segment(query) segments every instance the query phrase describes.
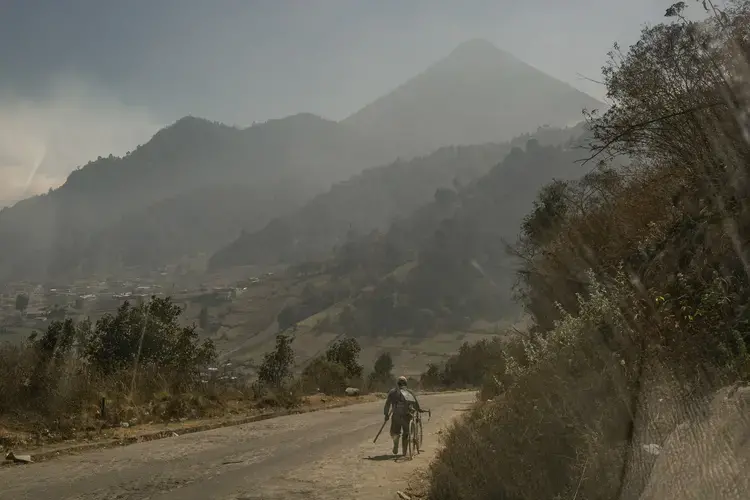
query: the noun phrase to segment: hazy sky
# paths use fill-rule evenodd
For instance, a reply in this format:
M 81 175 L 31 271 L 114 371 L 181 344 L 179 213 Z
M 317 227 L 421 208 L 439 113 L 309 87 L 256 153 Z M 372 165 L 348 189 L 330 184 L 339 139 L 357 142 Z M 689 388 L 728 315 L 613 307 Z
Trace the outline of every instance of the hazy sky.
M 611 42 L 633 43 L 643 23 L 660 21 L 671 0 L 124 0 L 0 0 L 0 203 L 57 185 L 71 169 L 99 155 L 120 154 L 147 140 L 157 128 L 187 114 L 243 125 L 305 111 L 339 120 L 388 91 L 447 54 L 462 41 L 483 37 L 536 67 L 601 99 L 604 89 L 576 75 L 597 79 Z

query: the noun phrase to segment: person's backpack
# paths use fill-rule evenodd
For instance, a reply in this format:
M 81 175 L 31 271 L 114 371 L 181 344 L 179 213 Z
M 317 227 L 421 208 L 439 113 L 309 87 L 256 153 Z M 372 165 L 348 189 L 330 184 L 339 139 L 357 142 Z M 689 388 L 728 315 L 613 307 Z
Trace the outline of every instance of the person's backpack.
M 400 395 L 398 405 L 402 411 L 406 412 L 406 410 L 417 407 L 417 402 L 415 396 L 407 389 L 396 388 Z

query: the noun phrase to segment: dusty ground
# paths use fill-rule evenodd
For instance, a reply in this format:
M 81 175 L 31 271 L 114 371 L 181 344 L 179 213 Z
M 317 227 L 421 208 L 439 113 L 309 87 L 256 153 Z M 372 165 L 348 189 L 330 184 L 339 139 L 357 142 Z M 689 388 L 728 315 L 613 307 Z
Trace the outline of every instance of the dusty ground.
M 9 465 L 1 461 L 9 450 L 17 454 L 31 455 L 35 462 L 57 457 L 61 455 L 129 444 L 172 436 L 173 432 L 180 435 L 234 425 L 238 425 L 292 413 L 303 413 L 353 404 L 383 400 L 386 394 L 373 393 L 361 396 L 347 397 L 316 395 L 305 397 L 299 407 L 290 410 L 276 409 L 258 409 L 254 403 L 240 402 L 233 406 L 225 407 L 222 415 L 197 419 L 186 419 L 174 422 L 157 423 L 151 422 L 124 427 L 102 428 L 96 431 L 78 431 L 63 440 L 56 432 L 39 433 L 19 430 L 23 426 L 16 422 L 5 422 L 0 419 L 0 466 Z
M 425 425 L 424 452 L 411 461 L 396 460 L 392 457 L 386 429 L 377 443 L 371 442 L 382 422 L 382 401 L 279 418 L 77 455 L 65 456 L 53 461 L 0 469 L 0 499 L 57 499 L 106 500 L 145 499 L 157 500 L 238 499 L 251 500 L 295 499 L 316 500 L 351 499 L 394 499 L 398 489 L 405 489 L 412 472 L 427 465 L 439 445 L 438 432 L 472 403 L 475 394 L 464 392 L 426 395 L 421 398 L 422 406 L 432 408 L 432 420 Z

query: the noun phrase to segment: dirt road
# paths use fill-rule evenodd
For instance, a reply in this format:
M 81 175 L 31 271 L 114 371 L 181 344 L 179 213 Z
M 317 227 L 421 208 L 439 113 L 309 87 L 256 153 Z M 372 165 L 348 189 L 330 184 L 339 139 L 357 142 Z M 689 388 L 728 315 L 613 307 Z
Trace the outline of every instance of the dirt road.
M 88 453 L 30 465 L 0 468 L 0 499 L 29 500 L 52 499 L 108 500 L 140 499 L 161 500 L 194 500 L 223 499 L 250 500 L 303 499 L 307 500 L 372 499 L 393 499 L 397 489 L 404 487 L 409 476 L 416 468 L 426 466 L 439 445 L 437 432 L 468 407 L 474 398 L 474 393 L 465 392 L 422 396 L 419 403 L 432 410 L 431 422 L 425 422 L 424 453 L 410 460 L 393 460 L 386 428 L 376 444 L 371 443 L 382 422 L 382 402 L 371 403 L 278 418 L 260 422 Z

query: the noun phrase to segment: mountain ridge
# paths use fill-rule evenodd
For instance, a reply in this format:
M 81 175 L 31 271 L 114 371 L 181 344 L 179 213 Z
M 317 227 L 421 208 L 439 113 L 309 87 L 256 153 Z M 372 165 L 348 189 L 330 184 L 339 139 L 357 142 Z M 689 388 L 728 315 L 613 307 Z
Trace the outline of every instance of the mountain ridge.
M 471 41 L 458 46 L 453 52 L 404 84 L 338 123 L 309 113 L 301 113 L 244 128 L 234 127 L 187 115 L 155 133 L 153 138 L 122 157 L 100 157 L 73 171 L 59 188 L 0 210 L 0 279 L 27 277 L 43 278 L 81 268 L 81 262 L 94 252 L 116 252 L 96 260 L 103 262 L 122 261 L 119 249 L 138 260 L 137 241 L 150 241 L 158 247 L 144 255 L 143 265 L 156 265 L 153 259 L 168 259 L 221 248 L 228 241 L 212 241 L 244 230 L 255 231 L 282 214 L 369 167 L 429 155 L 442 147 L 497 143 L 536 130 L 541 124 L 559 122 L 565 125 L 579 117 L 581 104 L 595 101 L 484 41 Z M 223 203 L 221 196 L 207 197 L 205 187 L 221 186 L 248 187 L 231 191 L 248 202 L 226 204 L 230 213 L 225 217 L 215 209 Z M 216 221 L 190 225 L 179 213 L 197 213 L 214 213 Z M 184 245 L 173 245 L 154 234 L 171 234 Z
M 540 125 L 563 127 L 582 121 L 582 109 L 602 109 L 604 104 L 568 84 L 545 73 L 483 39 L 474 39 L 460 44 L 449 54 L 391 91 L 369 103 L 340 122 L 398 145 L 400 156 L 408 158 L 428 153 L 443 146 L 503 142 L 522 134 L 532 132 Z M 451 126 L 454 122 L 462 125 Z
M 523 145 L 532 136 L 544 145 L 561 145 L 583 133 L 583 123 L 578 126 L 564 129 L 540 128 L 534 135 L 518 137 L 508 143 L 445 147 L 425 156 L 368 169 L 318 195 L 296 210 L 283 217 L 272 219 L 262 230 L 244 233 L 230 244 L 214 254 L 209 261 L 209 268 L 214 270 L 234 265 L 257 265 L 288 264 L 325 257 L 336 246 L 346 242 L 351 232 L 365 234 L 375 230 L 386 230 L 394 218 L 405 217 L 432 199 L 441 188 L 453 189 L 458 185 L 466 184 L 483 175 L 502 160 L 516 146 Z
M 382 148 L 348 131 L 336 122 L 317 117 L 294 115 L 243 129 L 187 116 L 160 130 L 148 141 L 122 157 L 100 157 L 73 171 L 59 188 L 21 201 L 0 211 L 0 275 L 0 279 L 45 278 L 76 266 L 86 253 L 86 248 L 101 230 L 117 236 L 116 228 L 121 221 L 162 201 L 181 197 L 190 205 L 190 192 L 212 185 L 244 185 L 272 190 L 279 198 L 278 207 L 314 195 L 335 181 L 344 179 L 368 166 L 386 161 L 392 155 Z M 123 245 L 143 235 L 119 234 Z M 257 217 L 250 211 L 247 215 L 247 226 L 255 229 Z M 299 189 L 287 190 L 283 184 L 299 184 Z M 201 231 L 198 226 L 184 230 Z M 243 227 L 233 227 L 235 235 Z

